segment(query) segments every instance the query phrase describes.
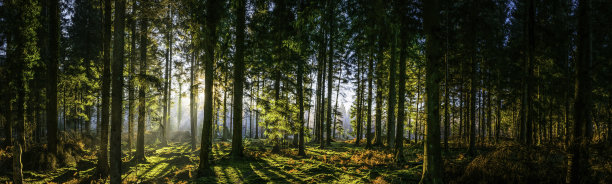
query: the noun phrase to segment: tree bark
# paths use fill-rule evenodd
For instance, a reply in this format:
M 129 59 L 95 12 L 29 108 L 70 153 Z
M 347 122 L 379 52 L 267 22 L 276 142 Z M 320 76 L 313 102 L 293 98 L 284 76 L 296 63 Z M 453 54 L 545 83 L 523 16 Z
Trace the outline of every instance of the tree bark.
M 140 21 L 141 26 L 140 41 L 140 59 L 139 78 L 138 99 L 139 103 L 138 112 L 136 153 L 133 159 L 138 163 L 147 162 L 144 154 L 144 137 L 145 131 L 146 113 L 147 111 L 145 95 L 146 91 L 146 84 L 143 77 L 147 74 L 147 48 L 148 44 L 147 41 L 148 25 L 148 21 L 146 17 L 142 17 Z M 144 5 L 142 5 L 141 14 L 144 9 Z
M 59 41 L 60 35 L 59 31 L 60 27 L 59 10 L 59 0 L 51 0 L 49 6 L 49 36 L 50 34 L 49 43 L 49 55 L 47 69 L 48 80 L 47 93 L 47 129 L 48 149 L 50 153 L 57 156 L 58 152 L 58 140 L 57 133 L 58 113 L 57 104 L 58 106 L 57 97 L 58 71 L 59 49 Z
M 212 104 L 213 96 L 213 92 L 214 60 L 214 52 L 217 40 L 216 28 L 220 18 L 220 15 L 217 11 L 221 10 L 221 2 L 217 1 L 207 1 L 206 4 L 207 10 L 206 23 L 205 50 L 206 48 L 205 67 L 205 90 L 204 113 L 204 117 L 202 131 L 200 159 L 198 170 L 198 176 L 208 176 L 214 174 L 209 159 L 211 139 L 212 129 L 211 131 L 213 110 Z
M 588 135 L 588 131 L 591 119 L 592 99 L 591 100 L 592 87 L 591 78 L 592 74 L 591 70 L 592 64 L 592 41 L 590 16 L 591 12 L 591 1 L 587 0 L 580 0 L 576 16 L 578 17 L 577 36 L 577 51 L 578 57 L 576 61 L 576 74 L 574 110 L 574 122 L 572 128 L 572 132 L 568 148 L 568 168 L 566 178 L 566 183 L 591 183 L 589 178 L 590 172 L 588 147 L 590 142 Z
M 387 123 L 387 143 L 388 147 L 394 146 L 395 132 L 395 102 L 396 98 L 395 89 L 396 82 L 395 77 L 397 75 L 395 70 L 397 65 L 395 55 L 396 57 L 396 53 L 397 37 L 396 30 L 392 30 L 393 32 L 393 39 L 391 49 L 391 58 L 389 62 L 388 88 L 388 92 Z
M 121 139 L 123 116 L 123 88 L 124 52 L 125 16 L 125 0 L 117 0 L 115 4 L 114 41 L 113 58 L 112 69 L 113 73 L 112 80 L 112 116 L 110 150 L 110 183 L 114 183 L 118 184 L 122 182 L 121 173 L 121 164 L 122 160 L 121 147 Z
M 108 176 L 109 169 L 108 160 L 108 131 L 109 127 L 110 89 L 111 82 L 110 80 L 111 76 L 110 70 L 111 64 L 110 57 L 111 27 L 111 18 L 112 6 L 110 0 L 104 0 L 104 20 L 103 53 L 103 63 L 102 86 L 102 116 L 100 142 L 98 163 L 98 171 L 99 177 L 104 178 Z
M 424 29 L 426 36 L 426 84 L 427 100 L 426 104 L 427 114 L 426 133 L 424 151 L 423 173 L 420 183 L 444 183 L 442 177 L 443 168 L 442 165 L 443 161 L 441 156 L 440 147 L 440 123 L 439 92 L 440 82 L 442 78 L 440 69 L 442 64 L 441 52 L 440 25 L 440 7 L 438 0 L 429 0 L 424 3 Z M 446 109 L 446 118 L 448 121 L 448 113 Z
M 326 141 L 325 141 L 327 145 L 331 145 L 332 137 L 331 133 L 332 133 L 331 125 L 335 122 L 332 121 L 332 102 L 333 80 L 334 72 L 333 68 L 334 56 L 334 45 L 335 31 L 336 33 L 335 26 L 335 1 L 328 1 L 329 5 L 328 6 L 328 20 L 329 28 L 328 26 L 329 32 L 328 30 L 329 38 L 328 43 L 329 47 L 328 60 L 328 69 L 327 92 L 327 113 L 326 136 Z
M 192 44 L 191 42 L 192 51 L 190 65 L 191 63 L 190 70 L 190 126 L 191 148 L 192 150 L 196 150 L 196 146 L 197 122 L 197 86 L 198 86 L 196 82 L 197 74 L 198 70 L 197 69 L 196 56 L 197 56 L 193 41 L 193 38 L 191 38 Z
M 134 102 L 135 96 L 135 68 L 137 58 L 136 51 L 136 25 L 137 27 L 136 18 L 136 3 L 134 2 L 132 6 L 132 13 L 130 18 L 131 40 L 131 53 L 129 69 L 128 95 L 128 145 L 129 153 L 132 154 L 133 143 L 134 135 L 134 126 L 133 128 L 134 120 L 135 106 Z
M 400 40 L 400 47 L 399 66 L 398 89 L 397 119 L 397 123 L 395 147 L 395 157 L 394 157 L 396 164 L 402 164 L 405 160 L 403 153 L 403 149 L 404 137 L 403 133 L 404 131 L 404 126 L 405 110 L 404 108 L 406 80 L 406 59 L 407 35 L 407 29 L 401 29 Z M 402 28 L 406 26 L 404 21 L 402 21 Z M 402 15 L 401 20 L 407 19 Z
M 239 158 L 243 157 L 242 130 L 242 115 L 243 93 L 244 71 L 244 41 L 245 19 L 245 9 L 246 4 L 245 0 L 238 0 L 236 4 L 237 4 L 236 15 L 236 51 L 234 67 L 234 71 L 233 80 L 234 80 L 233 93 L 234 98 L 233 99 L 233 128 L 234 126 L 232 141 L 232 147 L 231 154 L 233 158 Z

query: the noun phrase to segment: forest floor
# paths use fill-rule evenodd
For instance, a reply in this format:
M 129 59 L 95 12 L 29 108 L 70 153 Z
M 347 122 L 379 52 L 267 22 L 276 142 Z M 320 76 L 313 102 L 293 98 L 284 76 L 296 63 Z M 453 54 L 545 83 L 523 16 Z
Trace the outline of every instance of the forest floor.
M 319 148 L 317 144 L 307 144 L 305 157 L 297 157 L 297 149 L 287 147 L 277 154 L 271 153 L 271 147 L 265 146 L 263 140 L 245 139 L 245 158 L 241 160 L 233 160 L 228 157 L 231 147 L 230 142 L 214 142 L 212 160 L 215 176 L 197 178 L 195 172 L 199 162 L 199 150 L 192 150 L 188 142 L 176 142 L 164 147 L 145 147 L 146 163 L 135 163 L 130 161 L 129 153 L 124 152 L 122 177 L 125 183 L 418 183 L 422 170 L 423 151 L 422 145 L 412 144 L 404 148 L 406 161 L 401 164 L 395 164 L 392 151 L 385 148 L 364 149 L 363 144 L 357 148 L 351 141 L 335 142 L 324 148 Z M 521 147 L 510 142 L 504 145 L 479 149 L 476 158 L 464 155 L 465 149 L 453 149 L 443 152 L 445 163 L 445 181 L 452 183 L 520 183 L 524 182 L 547 183 L 558 183 L 563 182 L 565 167 L 565 157 L 563 152 L 552 148 L 538 149 Z M 94 152 L 85 149 L 85 154 L 72 163 L 58 169 L 43 171 L 32 169 L 24 169 L 24 178 L 27 183 L 107 183 L 108 180 L 93 179 L 97 160 Z M 604 183 L 611 180 L 612 166 L 609 155 L 601 157 L 594 158 L 593 175 L 595 183 Z M 10 182 L 10 173 L 0 171 L 0 183 Z M 0 159 L 4 153 L 0 152 Z

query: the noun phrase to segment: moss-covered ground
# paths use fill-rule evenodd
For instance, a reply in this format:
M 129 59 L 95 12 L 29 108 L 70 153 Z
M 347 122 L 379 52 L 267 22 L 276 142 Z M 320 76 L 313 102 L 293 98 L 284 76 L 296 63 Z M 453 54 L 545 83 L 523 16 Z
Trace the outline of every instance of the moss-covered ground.
M 297 149 L 286 145 L 280 153 L 271 153 L 271 148 L 261 140 L 245 139 L 245 157 L 241 159 L 232 159 L 228 156 L 231 150 L 230 142 L 215 140 L 210 160 L 212 164 L 213 176 L 200 177 L 196 175 L 199 161 L 199 149 L 193 150 L 188 142 L 175 142 L 165 146 L 149 146 L 145 148 L 146 162 L 140 163 L 131 161 L 133 150 L 124 150 L 122 170 L 124 183 L 341 183 L 345 184 L 358 183 L 418 183 L 421 175 L 423 155 L 422 144 L 405 144 L 404 153 L 405 161 L 397 165 L 392 150 L 382 147 L 367 149 L 349 142 L 335 142 L 324 148 L 319 148 L 317 144 L 307 144 L 305 157 L 297 156 Z M 474 157 L 465 155 L 464 145 L 451 144 L 450 149 L 443 152 L 444 164 L 444 180 L 448 183 L 563 183 L 566 169 L 566 159 L 565 154 L 560 147 L 525 147 L 510 141 L 493 145 L 480 145 Z M 24 178 L 27 183 L 109 183 L 108 179 L 95 178 L 97 157 L 96 152 L 85 148 L 83 156 L 75 157 L 74 161 L 52 170 L 24 168 Z M 612 179 L 612 160 L 609 155 L 610 147 L 602 146 L 601 152 L 593 148 L 591 160 L 592 183 L 606 183 Z M 0 183 L 7 183 L 11 181 L 10 164 L 10 153 L 0 149 L 0 164 L 4 169 L 0 168 Z M 24 165 L 32 160 L 23 160 Z
M 128 149 L 124 151 L 122 170 L 124 182 L 129 183 L 370 183 L 375 182 L 405 183 L 418 182 L 422 168 L 420 160 L 422 159 L 418 150 L 411 152 L 407 151 L 406 155 L 409 161 L 402 165 L 393 164 L 393 153 L 382 148 L 368 150 L 345 142 L 334 142 L 329 146 L 320 149 L 316 144 L 306 146 L 307 157 L 297 157 L 297 149 L 289 147 L 284 148 L 280 153 L 271 153 L 271 147 L 266 146 L 261 140 L 254 140 L 248 139 L 245 143 L 245 157 L 241 159 L 232 159 L 228 156 L 231 149 L 231 143 L 218 141 L 213 144 L 212 164 L 215 176 L 199 177 L 195 173 L 199 162 L 199 149 L 193 151 L 189 143 L 171 143 L 167 146 L 145 147 L 146 163 L 133 163 Z M 94 151 L 86 150 L 88 155 L 64 167 L 48 171 L 24 170 L 24 178 L 27 183 L 105 183 L 109 180 L 94 179 L 97 158 Z M 0 176 L 0 183 L 10 182 L 10 175 Z

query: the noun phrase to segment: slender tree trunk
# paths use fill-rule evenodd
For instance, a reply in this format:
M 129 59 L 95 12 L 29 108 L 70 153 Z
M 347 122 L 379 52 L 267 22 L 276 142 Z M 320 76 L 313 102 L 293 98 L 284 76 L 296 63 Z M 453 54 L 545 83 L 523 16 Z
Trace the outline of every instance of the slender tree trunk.
M 112 82 L 112 117 L 110 149 L 110 183 L 115 183 L 119 184 L 122 180 L 121 175 L 121 164 L 122 160 L 121 151 L 121 139 L 123 116 L 123 88 L 124 52 L 125 8 L 126 4 L 125 0 L 117 0 L 115 4 L 115 19 L 114 26 L 115 30 L 114 41 L 113 61 L 112 66 L 113 73 Z
M 361 125 L 362 118 L 361 113 L 362 115 L 362 99 L 363 93 L 362 95 L 363 88 L 362 84 L 361 71 L 361 62 L 359 59 L 357 65 L 358 65 L 357 70 L 357 95 L 356 93 L 357 99 L 357 109 L 356 113 L 357 125 L 356 129 L 357 133 L 354 135 L 356 135 L 355 146 L 358 146 L 361 140 L 361 131 L 362 123 Z
M 171 78 L 172 46 L 171 36 L 172 32 L 171 30 L 172 18 L 172 14 L 170 9 L 168 12 L 168 25 L 166 35 L 167 43 L 166 60 L 164 86 L 163 99 L 163 117 L 161 127 L 160 125 L 161 131 L 161 142 L 162 146 L 167 145 L 167 134 L 169 129 L 168 124 L 169 126 L 170 99 L 171 83 Z M 170 5 L 167 6 L 170 8 Z
M 206 24 L 206 38 L 205 42 L 206 56 L 204 63 L 205 63 L 205 90 L 204 113 L 204 118 L 202 132 L 200 159 L 198 171 L 198 176 L 208 176 L 214 173 L 211 167 L 211 164 L 209 160 L 209 155 L 211 151 L 210 147 L 212 130 L 211 131 L 213 110 L 212 103 L 213 98 L 212 94 L 214 70 L 214 52 L 217 40 L 216 28 L 220 18 L 217 11 L 221 10 L 221 2 L 217 1 L 207 1 L 206 4 L 207 9 Z
M 419 108 L 421 96 L 421 91 L 420 84 L 421 74 L 422 73 L 418 72 L 419 73 L 417 77 L 417 83 L 416 81 L 417 89 L 416 108 L 416 115 L 414 133 L 415 138 L 415 142 L 416 144 L 419 140 L 420 125 Z
M 233 106 L 233 120 L 234 128 L 232 142 L 232 149 L 231 154 L 233 158 L 239 158 L 243 157 L 242 130 L 242 115 L 243 93 L 244 71 L 244 40 L 245 18 L 245 10 L 246 4 L 245 0 L 238 0 L 237 3 L 236 13 L 237 19 L 236 26 L 236 51 L 234 67 L 234 74 L 233 78 L 234 82 L 233 91 Z
M 59 0 L 50 0 L 49 3 L 49 36 L 50 34 L 49 43 L 49 53 L 47 69 L 48 81 L 47 91 L 47 139 L 49 152 L 57 156 L 58 152 L 58 139 L 57 134 L 58 112 L 57 106 L 58 104 L 57 99 L 58 71 L 59 49 L 59 39 L 60 35 L 59 31 L 60 27 L 59 10 Z
M 228 92 L 227 88 L 224 83 L 223 102 L 223 134 L 222 139 L 224 140 L 228 139 L 230 135 L 229 130 L 227 124 L 227 92 Z M 227 74 L 224 75 L 225 80 L 224 80 L 227 85 Z
M 304 64 L 306 64 L 306 60 L 300 59 L 297 64 L 297 95 L 297 102 L 299 111 L 298 114 L 298 119 L 299 125 L 298 129 L 299 133 L 298 150 L 298 156 L 306 156 L 305 150 L 304 133 L 305 135 L 304 118 L 304 97 L 303 90 L 304 92 L 303 86 Z M 302 28 L 300 24 L 297 29 L 297 36 L 300 41 L 300 54 L 304 53 L 306 48 L 305 44 L 306 44 L 305 38 L 302 34 Z M 304 0 L 300 0 L 299 5 L 298 16 L 298 20 L 304 20 L 304 10 L 306 5 Z
M 425 2 L 423 11 L 424 15 L 424 29 L 426 36 L 426 84 L 427 100 L 426 104 L 427 114 L 427 122 L 425 128 L 426 135 L 425 139 L 424 152 L 423 173 L 420 183 L 440 183 L 444 183 L 442 177 L 443 169 L 444 171 L 440 148 L 440 126 L 439 89 L 442 78 L 440 69 L 443 63 L 441 55 L 441 39 L 439 18 L 440 10 L 439 4 L 437 0 L 430 0 Z M 446 122 L 448 125 L 448 113 L 446 108 Z M 446 98 L 446 103 L 448 103 L 448 94 L 445 94 Z
M 259 118 L 259 114 L 257 106 L 258 105 L 255 105 L 255 114 L 256 112 L 255 121 L 255 139 L 259 139 L 259 126 L 258 122 Z M 260 85 L 259 84 L 259 78 L 256 82 L 257 90 L 256 88 L 255 100 L 256 104 L 257 104 L 258 104 L 259 90 Z
M 192 51 L 190 65 L 191 63 L 190 70 L 190 124 L 191 149 L 196 151 L 196 144 L 197 124 L 197 89 L 196 78 L 198 70 L 197 69 L 197 65 L 196 61 L 197 51 L 195 50 L 194 43 L 191 43 Z M 193 38 L 190 39 L 193 41 Z
M 138 98 L 139 108 L 138 106 L 137 134 L 136 153 L 133 159 L 138 163 L 147 162 L 144 154 L 144 145 L 145 123 L 147 118 L 146 115 L 147 110 L 146 103 L 145 95 L 147 86 L 143 78 L 139 78 Z M 140 76 L 145 76 L 147 72 L 147 52 L 148 40 L 147 36 L 148 30 L 148 20 L 145 18 L 141 18 L 140 49 L 140 65 L 139 72 Z M 142 5 L 141 12 L 145 9 L 145 5 Z
M 588 0 L 580 0 L 578 5 L 577 16 L 578 19 L 577 50 L 578 57 L 576 61 L 576 85 L 574 107 L 574 122 L 572 128 L 572 132 L 568 148 L 568 165 L 566 179 L 566 183 L 591 183 L 589 176 L 590 171 L 588 147 L 590 142 L 588 131 L 591 119 L 592 101 L 591 93 L 592 89 L 591 78 L 592 74 L 591 70 L 592 64 L 592 38 L 590 17 L 591 11 L 591 2 Z
M 401 29 L 400 40 L 400 47 L 399 66 L 398 89 L 397 119 L 397 123 L 395 147 L 395 155 L 394 159 L 397 164 L 402 164 L 405 160 L 403 150 L 404 137 L 403 133 L 404 131 L 404 127 L 405 109 L 404 108 L 406 80 L 406 58 L 407 36 L 406 29 Z M 405 28 L 406 26 L 404 21 L 402 21 L 402 28 Z M 401 20 L 405 20 L 405 16 L 401 16 Z
M 473 155 L 475 150 L 476 128 L 475 130 L 476 122 L 476 100 L 477 90 L 476 92 L 477 84 L 476 77 L 477 65 L 477 61 L 475 61 L 472 57 L 471 60 L 471 64 L 472 66 L 470 84 L 470 91 L 469 96 L 470 94 L 469 111 L 469 132 L 468 130 L 469 136 L 469 144 L 467 152 L 468 154 Z
M 366 129 L 366 148 L 370 148 L 371 147 L 372 137 L 371 127 L 372 121 L 372 98 L 373 92 L 372 94 L 373 80 L 373 75 L 374 71 L 373 64 L 374 60 L 373 57 L 373 49 L 370 49 L 370 55 L 368 59 L 369 60 L 368 65 L 368 96 L 367 100 L 368 108 L 367 106 Z
M 135 110 L 135 106 L 134 102 L 135 96 L 135 68 L 137 58 L 136 51 L 136 27 L 137 23 L 135 18 L 136 16 L 136 3 L 134 2 L 132 6 L 132 14 L 130 18 L 131 36 L 131 53 L 129 69 L 128 97 L 128 145 L 129 153 L 132 154 L 133 143 L 134 135 L 134 122 L 135 114 L 134 116 Z
M 110 90 L 110 82 L 111 76 L 110 69 L 111 65 L 110 56 L 111 28 L 111 18 L 112 6 L 110 0 L 104 0 L 104 25 L 103 48 L 103 63 L 102 86 L 102 109 L 101 136 L 100 148 L 99 149 L 100 152 L 98 160 L 98 171 L 99 177 L 104 178 L 108 176 L 109 169 L 108 160 L 108 130 L 109 126 Z
M 328 78 L 327 83 L 328 81 L 327 94 L 327 119 L 326 130 L 327 130 L 326 145 L 330 145 L 332 140 L 331 131 L 332 133 L 331 126 L 333 122 L 332 119 L 332 101 L 333 81 L 334 71 L 333 69 L 334 55 L 335 21 L 335 6 L 334 1 L 328 1 L 329 5 L 328 6 L 328 11 L 329 17 L 328 21 L 329 25 L 329 32 L 328 30 L 329 38 L 329 50 L 328 61 L 329 65 L 328 68 Z
M 340 66 L 340 74 L 337 86 L 336 97 L 334 108 L 334 113 L 333 126 L 332 137 L 335 138 L 336 138 L 336 134 L 337 128 L 336 130 L 337 118 L 337 113 L 335 111 L 338 110 L 338 104 L 340 85 L 342 77 L 342 70 Z
M 450 97 L 449 90 L 449 81 L 448 76 L 449 70 L 449 66 L 447 58 L 447 53 L 444 53 L 445 72 L 444 75 L 444 117 L 444 148 L 447 152 L 448 150 L 448 137 L 450 136 L 449 113 L 449 95 Z M 446 48 L 445 52 L 449 52 Z M 428 125 L 429 127 L 429 122 Z
M 393 31 L 393 36 L 391 50 L 391 58 L 389 62 L 388 88 L 388 97 L 387 102 L 388 100 L 387 107 L 387 146 L 390 147 L 394 146 L 395 130 L 395 104 L 396 96 L 395 91 L 396 79 L 395 81 L 396 72 L 395 70 L 397 66 L 395 57 L 396 55 L 397 35 L 395 30 L 391 30 Z

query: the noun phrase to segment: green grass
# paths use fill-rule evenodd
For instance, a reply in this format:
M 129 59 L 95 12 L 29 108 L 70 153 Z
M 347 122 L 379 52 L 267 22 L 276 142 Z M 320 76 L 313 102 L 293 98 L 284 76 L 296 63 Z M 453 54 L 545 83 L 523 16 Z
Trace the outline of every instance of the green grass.
M 124 182 L 165 183 L 314 183 L 341 183 L 345 184 L 354 183 L 395 183 L 418 182 L 422 168 L 419 164 L 410 164 L 411 162 L 418 163 L 421 156 L 417 155 L 420 150 L 406 151 L 406 156 L 409 161 L 406 165 L 399 166 L 393 164 L 392 153 L 382 148 L 369 150 L 343 142 L 335 142 L 324 148 L 320 148 L 316 145 L 307 145 L 306 150 L 307 156 L 298 158 L 296 148 L 284 148 L 281 153 L 276 154 L 270 153 L 271 147 L 267 146 L 260 140 L 247 140 L 245 144 L 245 157 L 237 161 L 229 158 L 230 142 L 215 142 L 213 147 L 212 166 L 215 176 L 197 177 L 196 172 L 199 161 L 199 150 L 191 150 L 189 143 L 171 143 L 165 147 L 145 147 L 147 163 L 135 163 L 130 161 L 130 154 L 124 151 L 125 156 L 122 168 Z M 80 183 L 84 182 L 107 183 L 109 180 L 94 179 L 95 170 L 97 159 L 94 152 L 86 152 L 90 155 L 69 166 L 46 172 L 30 171 L 24 171 L 25 181 L 29 183 Z M 9 181 L 10 176 L 2 176 L 1 182 Z

